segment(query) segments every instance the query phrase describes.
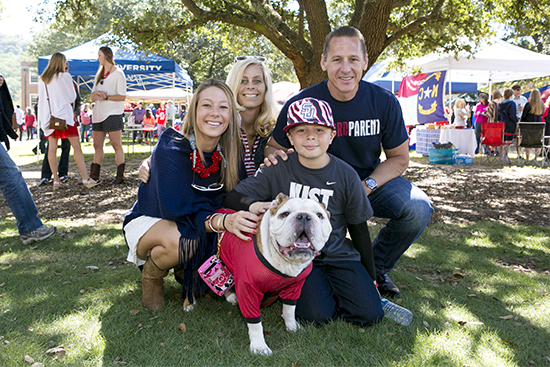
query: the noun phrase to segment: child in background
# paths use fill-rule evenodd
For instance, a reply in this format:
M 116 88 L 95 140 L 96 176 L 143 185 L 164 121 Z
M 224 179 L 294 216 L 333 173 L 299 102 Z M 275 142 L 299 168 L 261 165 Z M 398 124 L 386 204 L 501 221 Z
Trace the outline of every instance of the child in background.
M 145 143 L 148 143 L 148 140 L 149 136 L 155 128 L 156 119 L 155 118 L 150 108 L 147 108 L 143 119 L 143 123 Z M 152 134 L 151 137 L 152 139 Z

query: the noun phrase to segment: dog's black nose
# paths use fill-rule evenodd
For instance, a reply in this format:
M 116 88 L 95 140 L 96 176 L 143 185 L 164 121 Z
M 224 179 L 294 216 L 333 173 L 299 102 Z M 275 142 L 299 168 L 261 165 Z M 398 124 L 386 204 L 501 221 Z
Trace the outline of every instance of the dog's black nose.
M 299 213 L 298 215 L 297 213 L 296 219 L 300 220 L 298 221 L 306 222 L 311 220 L 311 216 L 309 214 L 305 213 Z

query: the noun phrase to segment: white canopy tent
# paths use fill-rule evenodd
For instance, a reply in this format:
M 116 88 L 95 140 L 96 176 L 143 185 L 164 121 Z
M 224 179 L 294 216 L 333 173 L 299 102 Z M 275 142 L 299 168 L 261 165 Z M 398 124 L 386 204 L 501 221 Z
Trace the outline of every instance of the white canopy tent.
M 490 90 L 492 82 L 502 82 L 527 79 L 550 75 L 550 55 L 546 55 L 524 49 L 501 40 L 496 40 L 494 43 L 476 53 L 471 57 L 460 57 L 456 59 L 452 56 L 437 60 L 420 64 L 423 73 L 447 70 L 447 81 L 458 82 L 467 82 L 488 83 Z
M 133 102 L 142 101 L 145 103 L 156 103 L 160 101 L 166 101 L 171 100 L 175 103 L 180 103 L 182 102 L 189 103 L 192 96 L 192 94 L 189 90 L 181 88 L 162 88 L 164 89 L 141 90 L 128 91 L 126 95 L 126 102 Z

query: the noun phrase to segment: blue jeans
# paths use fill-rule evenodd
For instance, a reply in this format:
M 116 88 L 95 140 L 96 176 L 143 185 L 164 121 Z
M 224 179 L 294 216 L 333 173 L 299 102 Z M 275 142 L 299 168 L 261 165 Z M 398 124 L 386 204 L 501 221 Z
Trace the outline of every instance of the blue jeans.
M 80 141 L 83 142 L 86 140 L 86 142 L 89 142 L 89 136 L 91 133 L 92 123 L 91 123 L 87 125 L 81 124 L 80 127 Z
M 0 190 L 3 194 L 11 210 L 17 221 L 18 232 L 22 235 L 26 234 L 42 226 L 42 221 L 37 217 L 38 211 L 27 185 L 20 171 L 8 154 L 4 146 L 0 142 Z
M 306 279 L 297 303 L 296 312 L 297 319 L 319 324 L 326 323 L 339 317 L 351 323 L 362 325 L 370 325 L 378 322 L 384 317 L 380 298 L 373 281 L 360 261 L 343 261 L 331 262 L 315 261 L 311 273 Z
M 374 212 L 375 217 L 391 219 L 382 229 L 373 242 L 373 251 L 376 270 L 377 274 L 386 274 L 393 268 L 402 255 L 421 234 L 430 220 L 433 209 L 430 199 L 423 191 L 402 177 L 398 177 L 385 184 L 369 195 L 369 199 Z

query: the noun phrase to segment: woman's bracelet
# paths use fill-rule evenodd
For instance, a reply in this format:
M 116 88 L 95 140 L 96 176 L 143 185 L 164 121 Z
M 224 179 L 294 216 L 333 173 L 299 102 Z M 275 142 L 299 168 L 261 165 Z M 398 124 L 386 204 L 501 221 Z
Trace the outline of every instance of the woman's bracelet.
M 224 214 L 222 224 L 223 229 L 227 231 L 227 227 L 225 226 L 225 222 L 226 218 L 228 215 L 229 214 Z
M 212 232 L 217 233 L 221 232 L 219 230 L 215 230 L 212 225 L 212 219 L 213 217 L 219 215 L 217 213 L 210 215 L 210 217 L 208 219 L 208 225 Z M 218 228 L 219 226 L 219 219 L 218 221 Z

